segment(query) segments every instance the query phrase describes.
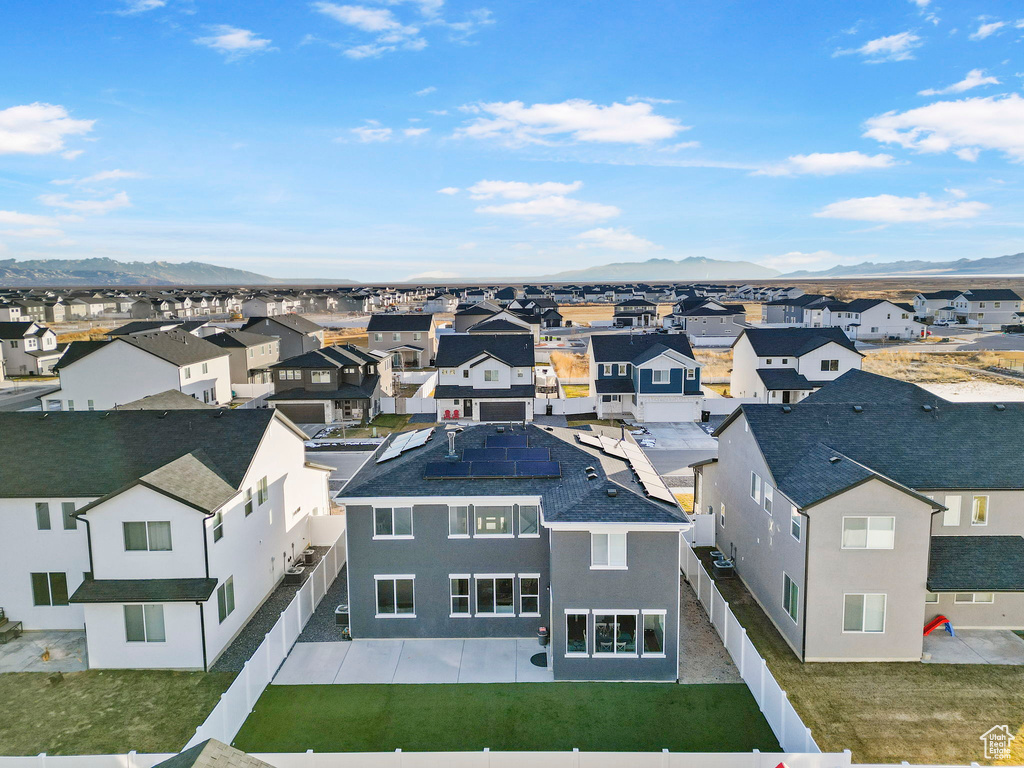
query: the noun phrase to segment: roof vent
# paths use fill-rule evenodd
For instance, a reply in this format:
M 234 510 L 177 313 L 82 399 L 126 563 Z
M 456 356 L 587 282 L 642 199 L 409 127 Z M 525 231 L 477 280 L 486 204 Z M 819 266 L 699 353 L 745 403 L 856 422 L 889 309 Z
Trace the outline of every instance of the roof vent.
M 841 460 L 839 456 L 832 456 L 829 458 L 829 462 L 833 464 L 837 463 Z
M 157 418 L 161 419 L 165 418 L 168 414 L 168 413 L 169 412 L 165 411 L 157 415 Z
M 589 472 L 594 472 L 596 471 L 595 467 L 591 466 L 589 466 L 585 468 L 586 472 L 591 473 Z
M 998 411 L 1005 411 L 1005 405 L 1003 404 L 995 404 L 994 408 Z
M 792 410 L 791 406 L 787 405 L 783 405 L 782 408 L 782 412 L 785 413 L 790 413 Z
M 922 410 L 926 412 L 930 412 L 934 410 L 932 405 L 924 404 L 926 405 L 922 405 Z
M 863 411 L 863 406 L 859 405 L 854 405 L 852 410 L 856 413 L 862 413 Z
M 496 432 L 500 434 L 505 432 L 505 427 L 503 426 L 497 426 L 496 428 Z
M 606 491 L 608 497 L 613 497 L 611 498 L 617 497 L 617 493 L 618 493 L 616 488 L 607 488 Z
M 214 414 L 214 418 L 221 418 L 225 413 L 226 412 L 222 409 L 217 409 Z
M 589 480 L 593 480 L 597 479 L 598 476 L 596 472 L 587 472 L 587 479 Z

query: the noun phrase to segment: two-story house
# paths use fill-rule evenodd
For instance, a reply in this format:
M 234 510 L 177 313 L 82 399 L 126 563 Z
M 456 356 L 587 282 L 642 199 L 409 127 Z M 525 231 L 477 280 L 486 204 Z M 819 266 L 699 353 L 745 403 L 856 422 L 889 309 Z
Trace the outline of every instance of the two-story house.
M 615 304 L 613 311 L 613 322 L 616 327 L 647 327 L 657 325 L 658 317 L 657 305 L 642 298 L 628 298 Z
M 1022 320 L 1021 306 L 1022 298 L 1011 289 L 972 289 L 961 293 L 951 301 L 957 322 L 977 326 L 982 330 L 997 331 L 1005 325 L 1020 325 Z
M 434 394 L 438 420 L 460 419 L 489 422 L 525 422 L 533 420 L 535 389 L 534 367 L 535 361 L 533 336 L 522 333 L 497 334 L 471 333 L 439 336 L 436 362 L 438 379 Z
M 596 397 L 597 418 L 630 418 L 643 422 L 699 421 L 703 395 L 700 378 L 700 365 L 695 359 L 687 336 L 682 334 L 620 334 L 591 334 L 588 346 L 590 390 Z
M 92 668 L 209 669 L 284 576 L 285 569 L 311 541 L 310 516 L 329 514 L 327 469 L 306 463 L 302 432 L 273 410 L 211 410 L 137 410 L 61 413 L 0 413 L 0 434 L 20 448 L 0 455 L 0 536 L 5 550 L 0 562 L 0 604 L 27 629 L 85 629 L 89 664 Z
M 948 402 L 911 384 L 853 370 L 800 403 L 788 405 L 742 405 L 718 429 L 719 457 L 696 467 L 696 509 L 716 515 L 716 546 L 734 561 L 736 572 L 797 656 L 804 661 L 920 661 L 925 623 L 944 615 L 958 629 L 1024 629 L 1024 523 L 1017 512 L 1024 497 L 1024 480 L 1016 451 L 1004 449 L 1024 439 L 1024 404 Z M 921 461 L 921 445 L 947 446 Z
M 423 368 L 432 365 L 436 352 L 436 323 L 432 314 L 420 313 L 379 313 L 370 316 L 367 329 L 367 345 L 369 349 L 391 354 L 394 368 Z
M 725 304 L 712 299 L 697 300 L 695 305 L 687 306 L 688 302 L 681 302 L 675 305 L 672 313 L 662 319 L 663 327 L 685 333 L 692 339 L 722 339 L 735 338 L 747 327 L 745 307 L 741 304 Z
M 120 336 L 110 340 L 72 341 L 55 368 L 60 377 L 60 389 L 42 396 L 43 410 L 102 410 L 170 389 L 176 389 L 204 403 L 222 405 L 230 403 L 232 396 L 228 351 L 185 331 L 177 330 Z
M 852 369 L 860 369 L 863 355 L 841 329 L 833 327 L 811 328 L 794 327 L 790 328 L 746 328 L 733 344 L 733 366 L 730 381 L 730 394 L 737 398 L 754 398 L 763 403 L 785 403 L 798 402 L 814 391 Z
M 280 357 L 284 359 L 297 356 L 324 347 L 325 328 L 305 318 L 295 314 L 280 314 L 273 317 L 252 317 L 242 326 L 241 330 L 279 339 L 280 345 Z
M 348 579 L 351 631 L 354 638 L 529 638 L 530 654 L 538 652 L 536 637 L 541 626 L 549 629 L 548 665 L 556 680 L 677 680 L 679 657 L 679 535 L 690 526 L 676 505 L 647 497 L 634 480 L 628 462 L 577 443 L 569 429 L 477 425 L 459 434 L 419 441 L 396 455 L 387 442 L 338 493 L 347 515 Z M 475 652 L 469 641 L 463 653 Z
M 771 325 L 782 325 L 799 326 L 812 322 L 816 317 L 820 326 L 820 314 L 822 305 L 833 300 L 831 297 L 818 294 L 805 294 L 791 297 L 787 296 L 762 304 L 762 322 Z
M 203 337 L 208 341 L 226 351 L 229 356 L 230 377 L 232 385 L 248 385 L 271 384 L 273 380 L 269 366 L 280 361 L 280 341 L 272 337 L 240 330 L 222 332 Z
M 34 321 L 14 321 L 12 322 L 0 322 L 0 355 L 5 361 L 7 376 L 52 375 L 54 368 L 64 351 L 66 346 L 57 344 L 57 335 L 53 330 Z
M 918 293 L 913 300 L 914 318 L 922 322 L 947 322 L 951 319 L 952 307 L 952 302 L 963 293 L 958 290 L 941 290 L 939 291 Z
M 820 322 L 816 320 L 804 323 L 808 327 L 828 326 L 841 328 L 851 339 L 871 340 L 894 339 L 913 339 L 922 337 L 926 332 L 924 325 L 914 319 L 914 310 L 911 306 L 880 299 L 856 299 L 848 302 L 831 301 L 826 303 L 818 310 L 812 310 L 821 313 Z
M 385 352 L 362 349 L 354 345 L 347 344 L 327 347 L 283 360 L 268 367 L 273 372 L 274 394 L 267 396 L 268 402 L 296 422 L 310 424 L 369 421 L 381 411 L 380 398 L 393 396 L 392 356 Z

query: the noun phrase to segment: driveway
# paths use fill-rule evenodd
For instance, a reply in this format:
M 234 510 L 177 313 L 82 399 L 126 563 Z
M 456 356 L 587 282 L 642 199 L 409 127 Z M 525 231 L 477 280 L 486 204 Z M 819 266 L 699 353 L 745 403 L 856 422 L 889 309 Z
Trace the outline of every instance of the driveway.
M 56 380 L 52 383 L 30 384 L 19 383 L 9 384 L 0 388 L 0 411 L 19 411 L 31 408 L 39 408 L 40 404 L 38 397 L 57 390 L 58 388 Z
M 716 457 L 718 452 L 718 441 L 703 431 L 699 425 L 693 422 L 672 422 L 670 423 L 648 423 L 644 424 L 656 442 L 655 448 L 644 448 L 645 453 L 658 472 L 664 475 L 669 474 L 690 473 L 689 464 L 709 458 Z

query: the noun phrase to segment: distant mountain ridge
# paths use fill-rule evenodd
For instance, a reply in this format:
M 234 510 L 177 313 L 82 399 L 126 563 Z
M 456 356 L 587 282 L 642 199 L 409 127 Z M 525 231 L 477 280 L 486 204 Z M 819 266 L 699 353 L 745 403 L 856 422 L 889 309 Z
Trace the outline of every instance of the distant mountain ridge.
M 693 281 L 767 279 L 779 276 L 779 271 L 750 262 L 717 260 L 703 257 L 690 257 L 677 260 L 653 258 L 642 262 L 621 262 L 545 275 L 538 279 L 562 282 L 633 281 L 643 282 L 654 281 Z
M 838 266 L 822 271 L 814 271 L 802 270 L 781 275 L 785 278 L 916 276 L 928 277 L 947 276 L 996 275 L 1024 275 L 1024 252 L 1011 255 L 977 259 L 963 259 L 947 262 L 934 262 L 919 260 L 912 260 L 883 263 L 864 262 L 858 265 Z

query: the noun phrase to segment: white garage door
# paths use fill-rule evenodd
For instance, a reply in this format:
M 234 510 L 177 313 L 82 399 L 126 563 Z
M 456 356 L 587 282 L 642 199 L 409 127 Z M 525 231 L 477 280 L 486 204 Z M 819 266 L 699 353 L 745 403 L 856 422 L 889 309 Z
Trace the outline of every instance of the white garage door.
M 697 421 L 700 416 L 697 403 L 692 401 L 688 402 L 655 402 L 644 403 L 643 416 L 645 422 L 670 422 Z

